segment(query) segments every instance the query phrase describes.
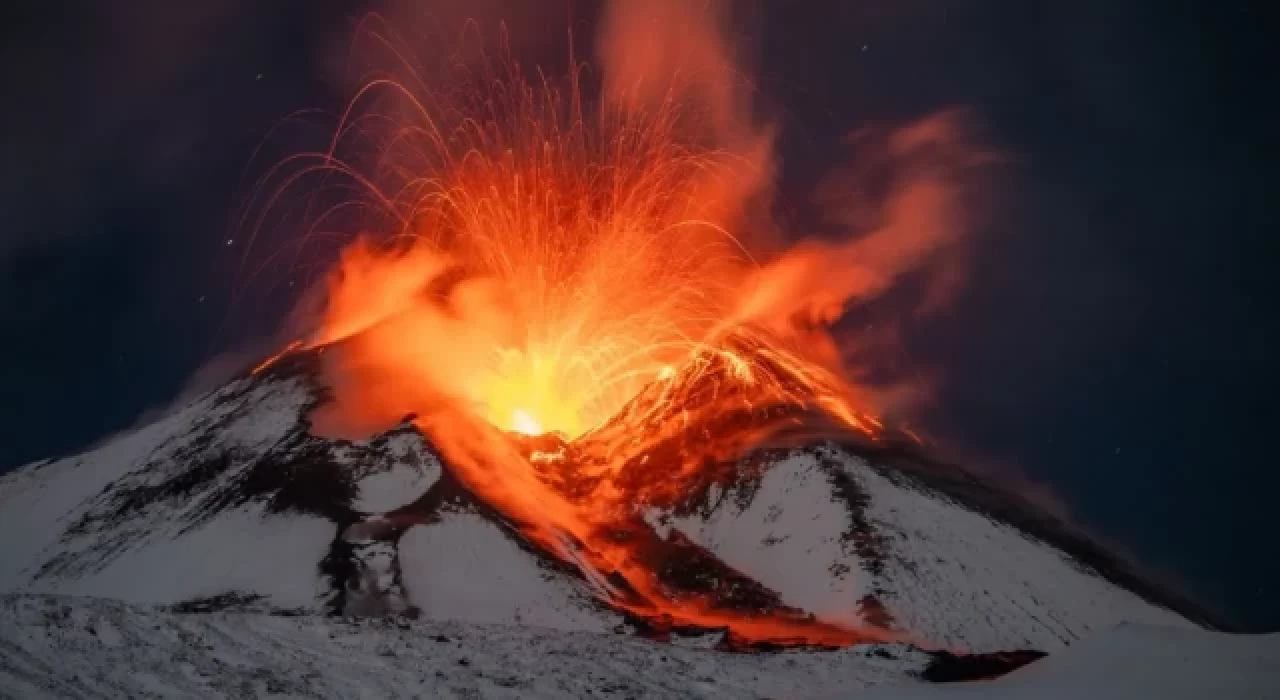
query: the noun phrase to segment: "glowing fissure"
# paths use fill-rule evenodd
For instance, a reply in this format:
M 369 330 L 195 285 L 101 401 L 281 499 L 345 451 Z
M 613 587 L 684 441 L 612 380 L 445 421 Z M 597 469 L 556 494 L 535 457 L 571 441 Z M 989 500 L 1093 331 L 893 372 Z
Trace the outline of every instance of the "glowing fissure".
M 910 184 L 891 194 L 887 217 L 910 211 L 910 228 L 890 222 L 846 244 L 810 242 L 784 253 L 755 258 L 742 231 L 761 230 L 758 211 L 770 179 L 772 130 L 749 121 L 750 105 L 719 29 L 723 7 L 715 3 L 615 3 L 601 33 L 602 93 L 584 96 L 576 68 L 562 88 L 548 78 L 526 81 L 512 63 L 505 74 L 460 68 L 448 96 L 428 92 L 411 65 L 403 66 L 409 81 L 375 80 L 360 91 L 343 123 L 330 151 L 316 155 L 279 189 L 296 188 L 307 174 L 349 178 L 366 193 L 359 200 L 391 223 L 383 233 L 357 236 L 327 278 L 320 320 L 300 348 L 324 347 L 324 375 L 333 395 L 312 417 L 319 432 L 363 435 L 412 415 L 464 485 L 515 524 L 532 544 L 579 567 L 609 604 L 649 621 L 729 629 L 745 640 L 838 645 L 892 637 L 883 630 L 842 628 L 778 607 L 764 612 L 727 608 L 714 596 L 667 585 L 645 560 L 646 536 L 635 535 L 642 507 L 672 505 L 745 452 L 796 431 L 844 430 L 875 437 L 881 426 L 860 407 L 859 391 L 844 378 L 835 341 L 825 332 L 851 297 L 873 297 L 937 246 L 946 232 L 935 219 L 943 188 Z M 894 149 L 943 140 L 936 123 L 897 137 Z M 371 167 L 340 159 L 346 152 L 378 155 Z M 374 31 L 375 42 L 403 61 L 403 48 Z M 377 111 L 379 91 L 391 97 L 402 111 Z

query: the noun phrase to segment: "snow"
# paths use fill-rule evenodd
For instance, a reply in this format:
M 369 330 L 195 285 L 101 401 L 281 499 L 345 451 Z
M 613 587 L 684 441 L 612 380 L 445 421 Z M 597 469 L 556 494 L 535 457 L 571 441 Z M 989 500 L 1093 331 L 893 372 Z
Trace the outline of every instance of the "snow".
M 253 384 L 241 380 L 208 395 L 146 427 L 111 439 L 99 448 L 82 455 L 20 468 L 0 479 L 0 559 L 0 591 L 18 589 L 28 582 L 42 560 L 41 552 L 57 551 L 60 537 L 108 486 L 137 470 L 141 470 L 194 441 L 204 426 L 229 416 L 234 419 L 218 435 L 223 444 L 257 450 L 279 438 L 298 420 L 301 403 L 307 399 L 305 389 L 297 382 L 268 382 Z
M 1096 630 L 1103 630 L 1124 621 L 1173 626 L 1192 626 L 1189 621 L 1083 569 L 1060 551 L 1017 530 L 935 494 L 898 485 L 871 468 L 865 460 L 850 457 L 844 465 L 870 496 L 865 515 L 888 540 L 883 572 L 876 583 L 886 590 L 880 599 L 903 628 L 937 645 L 974 651 L 994 651 L 1015 648 L 1055 651 Z
M 841 469 L 868 498 L 860 512 L 873 548 L 880 551 L 874 562 L 859 554 L 852 517 L 813 453 L 797 453 L 769 466 L 754 494 L 742 492 L 743 487 L 712 493 L 710 512 L 681 516 L 647 511 L 644 518 L 659 529 L 674 528 L 719 556 L 722 560 L 780 594 L 784 602 L 838 622 L 862 623 L 858 602 L 871 593 L 893 619 L 895 628 L 940 647 L 978 652 L 1018 649 L 1056 650 L 1093 631 L 1122 621 L 1187 626 L 1191 623 L 1086 570 L 1053 547 L 934 492 L 890 480 L 861 458 L 831 449 L 817 455 L 837 458 Z
M 993 681 L 946 685 L 886 687 L 864 692 L 833 694 L 827 697 L 866 700 L 927 700 L 937 698 L 989 698 L 993 700 L 1080 700 L 1130 700 L 1136 698 L 1158 698 L 1162 700 L 1263 700 L 1280 698 L 1280 634 L 1260 635 L 1233 635 L 1181 628 L 1126 624 L 1093 636 L 1080 643 Z
M 171 603 L 230 592 L 249 592 L 266 597 L 273 606 L 293 608 L 315 608 L 325 588 L 317 567 L 335 536 L 336 526 L 320 518 L 285 514 L 265 517 L 261 506 L 255 505 L 223 513 L 203 526 L 183 535 L 157 537 L 147 546 L 130 549 L 99 570 L 75 577 L 36 580 L 26 588 L 32 592 L 103 596 L 128 602 Z
M 869 577 L 840 575 L 841 567 L 856 562 L 856 553 L 842 535 L 848 524 L 846 507 L 834 498 L 831 486 L 812 455 L 800 454 L 773 464 L 764 475 L 755 496 L 742 507 L 736 490 L 713 492 L 711 501 L 718 503 L 709 516 L 670 517 L 663 525 L 676 529 L 782 597 L 783 602 L 808 610 L 828 620 L 853 625 L 862 623 L 855 603 L 870 591 Z
M 314 608 L 322 588 L 317 566 L 335 535 L 335 525 L 319 517 L 265 513 L 262 504 L 249 504 L 193 526 L 187 517 L 198 502 L 196 497 L 155 499 L 117 517 L 110 497 L 124 487 L 137 489 L 159 484 L 190 467 L 203 451 L 199 442 L 211 430 L 216 431 L 216 448 L 249 458 L 268 450 L 296 426 L 309 393 L 296 381 L 258 382 L 238 381 L 204 397 L 149 426 L 117 438 L 86 455 L 19 470 L 0 482 L 0 591 L 89 594 L 139 602 L 166 603 L 235 591 L 265 595 L 273 605 Z M 239 463 L 214 478 L 213 484 L 223 484 L 238 473 Z
M 0 597 L 0 697 L 42 698 L 215 697 L 401 698 L 418 697 L 517 698 L 800 698 L 898 683 L 928 662 L 921 653 L 900 647 L 893 658 L 882 658 L 861 647 L 841 651 L 742 655 L 662 645 L 623 635 L 433 621 L 348 620 L 308 616 L 291 617 L 246 613 L 180 614 L 96 599 L 18 595 Z
M 402 577 L 409 600 L 429 618 L 483 623 L 522 624 L 569 630 L 605 632 L 621 621 L 616 614 L 600 609 L 584 586 L 562 572 L 540 566 L 534 555 L 520 548 L 508 534 L 478 514 L 463 512 L 445 512 L 437 524 L 412 526 L 402 536 L 399 545 Z
M 221 410 L 234 416 L 232 421 L 220 431 L 220 447 L 236 447 L 248 453 L 261 453 L 279 440 L 292 428 L 296 426 L 301 416 L 301 410 L 310 398 L 310 393 L 301 381 L 277 381 L 251 383 L 252 388 L 244 398 L 230 407 Z M 217 393 L 222 394 L 237 386 L 233 384 Z M 205 422 L 211 420 L 213 416 L 204 415 Z
M 385 513 L 414 502 L 425 493 L 441 476 L 442 466 L 435 456 L 426 451 L 423 439 L 415 433 L 396 434 L 387 440 L 390 461 L 385 471 L 378 471 L 363 477 L 357 482 L 358 494 L 352 505 L 356 510 L 365 513 Z
M 911 678 L 929 662 L 924 654 L 902 646 L 856 647 L 840 651 L 744 655 L 658 644 L 623 635 L 564 631 L 528 626 L 480 625 L 446 621 L 368 620 L 241 613 L 184 614 L 101 599 L 34 595 L 0 595 L 0 697 L 43 698 L 212 697 L 400 698 L 405 697 L 535 698 L 637 697 L 641 698 L 810 698 L 814 700 L 927 700 L 939 698 L 991 698 L 995 700 L 1128 700 L 1136 697 L 1169 700 L 1267 700 L 1280 698 L 1280 635 L 1237 636 L 1190 629 L 1128 624 L 1097 634 L 1001 678 L 973 683 L 925 684 Z

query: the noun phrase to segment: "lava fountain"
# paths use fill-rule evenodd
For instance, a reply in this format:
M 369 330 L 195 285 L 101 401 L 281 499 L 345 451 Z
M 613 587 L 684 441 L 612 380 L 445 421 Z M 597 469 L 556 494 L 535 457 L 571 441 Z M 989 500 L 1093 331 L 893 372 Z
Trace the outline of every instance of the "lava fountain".
M 324 348 L 325 377 L 333 397 L 312 416 L 317 431 L 364 434 L 411 415 L 466 487 L 510 520 L 533 545 L 577 566 L 605 603 L 645 620 L 702 627 L 726 627 L 743 640 L 834 645 L 893 637 L 882 629 L 847 629 L 786 608 L 747 612 L 726 607 L 710 594 L 675 589 L 656 574 L 644 551 L 654 543 L 636 532 L 642 508 L 672 502 L 752 449 L 800 431 L 847 431 L 874 439 L 881 429 L 861 391 L 849 380 L 828 330 L 850 299 L 871 299 L 940 250 L 954 235 L 946 180 L 935 167 L 894 187 L 872 229 L 843 242 L 811 241 L 785 251 L 765 244 L 774 129 L 751 121 L 751 102 L 723 29 L 724 5 L 617 2 L 608 10 L 599 39 L 599 74 L 574 61 L 562 80 L 522 69 L 511 59 L 456 64 L 441 88 L 432 87 L 389 22 L 374 18 L 364 35 L 391 56 L 394 69 L 362 84 L 326 151 L 291 157 L 269 173 L 261 209 L 270 211 L 307 182 L 341 183 L 357 194 L 312 215 L 312 231 L 325 230 L 355 209 L 368 218 L 323 282 L 321 312 L 294 348 Z M 957 148 L 948 119 L 933 119 L 894 134 L 881 151 L 901 155 Z

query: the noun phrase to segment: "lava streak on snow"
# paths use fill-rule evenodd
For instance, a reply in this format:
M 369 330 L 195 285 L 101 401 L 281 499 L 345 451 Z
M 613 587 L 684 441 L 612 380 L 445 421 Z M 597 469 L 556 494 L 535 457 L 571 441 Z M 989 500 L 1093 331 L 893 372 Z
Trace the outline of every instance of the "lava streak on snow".
M 444 85 L 430 86 L 398 28 L 385 20 L 366 23 L 366 39 L 391 58 L 392 70 L 359 88 L 327 151 L 293 157 L 271 172 L 262 208 L 276 207 L 292 189 L 341 181 L 361 194 L 308 222 L 317 232 L 354 208 L 372 214 L 321 285 L 322 311 L 295 348 L 321 348 L 333 399 L 316 410 L 315 427 L 334 434 L 368 434 L 411 413 L 465 487 L 517 525 L 531 543 L 579 568 L 605 601 L 659 627 L 724 627 L 745 643 L 840 645 L 888 638 L 882 629 L 846 629 L 811 618 L 741 581 L 733 591 L 708 589 L 670 565 L 697 555 L 690 543 L 660 538 L 642 522 L 643 509 L 674 502 L 754 447 L 815 432 L 844 431 L 875 438 L 881 431 L 869 393 L 852 383 L 828 329 L 850 300 L 866 301 L 951 248 L 960 230 L 949 166 L 983 160 L 962 146 L 952 117 L 932 117 L 863 147 L 868 156 L 901 165 L 880 199 L 845 207 L 834 217 L 851 228 L 847 240 L 814 239 L 783 250 L 768 215 L 775 129 L 754 119 L 752 99 L 725 34 L 727 3 L 613 2 L 597 41 L 598 71 L 574 62 L 563 80 L 523 69 L 508 56 L 456 63 Z

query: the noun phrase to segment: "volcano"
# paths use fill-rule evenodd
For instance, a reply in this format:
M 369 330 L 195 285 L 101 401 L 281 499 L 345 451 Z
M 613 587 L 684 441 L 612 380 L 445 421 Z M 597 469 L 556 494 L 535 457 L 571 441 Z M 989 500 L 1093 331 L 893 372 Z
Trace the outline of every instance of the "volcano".
M 739 651 L 795 646 L 828 647 L 864 642 L 896 643 L 971 653 L 1023 650 L 1051 652 L 1122 621 L 1181 626 L 1214 626 L 1213 620 L 1064 523 L 958 467 L 925 459 L 909 440 L 803 442 L 787 435 L 730 461 L 702 453 L 696 478 L 665 482 L 654 464 L 695 449 L 715 421 L 749 429 L 752 415 L 695 415 L 676 430 L 653 430 L 633 459 L 609 484 L 631 507 L 610 521 L 609 539 L 628 542 L 629 562 L 608 570 L 568 533 L 555 550 L 471 490 L 412 420 L 363 441 L 314 435 L 309 416 L 329 399 L 318 369 L 326 349 L 292 352 L 261 372 L 247 373 L 161 420 L 80 455 L 30 464 L 0 480 L 1 589 L 7 592 L 93 596 L 187 612 L 236 610 L 363 617 L 388 616 L 637 635 L 661 641 L 708 644 Z M 570 443 L 553 434 L 511 437 L 542 479 L 569 500 L 589 498 L 601 485 L 591 457 L 621 438 L 607 425 Z M 718 370 L 704 368 L 670 377 L 634 399 L 643 403 L 652 391 L 694 397 L 716 389 Z M 716 624 L 680 616 L 693 600 Z M 762 626 L 780 621 L 786 634 L 761 634 Z M 852 637 L 839 641 L 831 630 L 853 630 Z M 637 586 L 637 566 L 650 578 Z

